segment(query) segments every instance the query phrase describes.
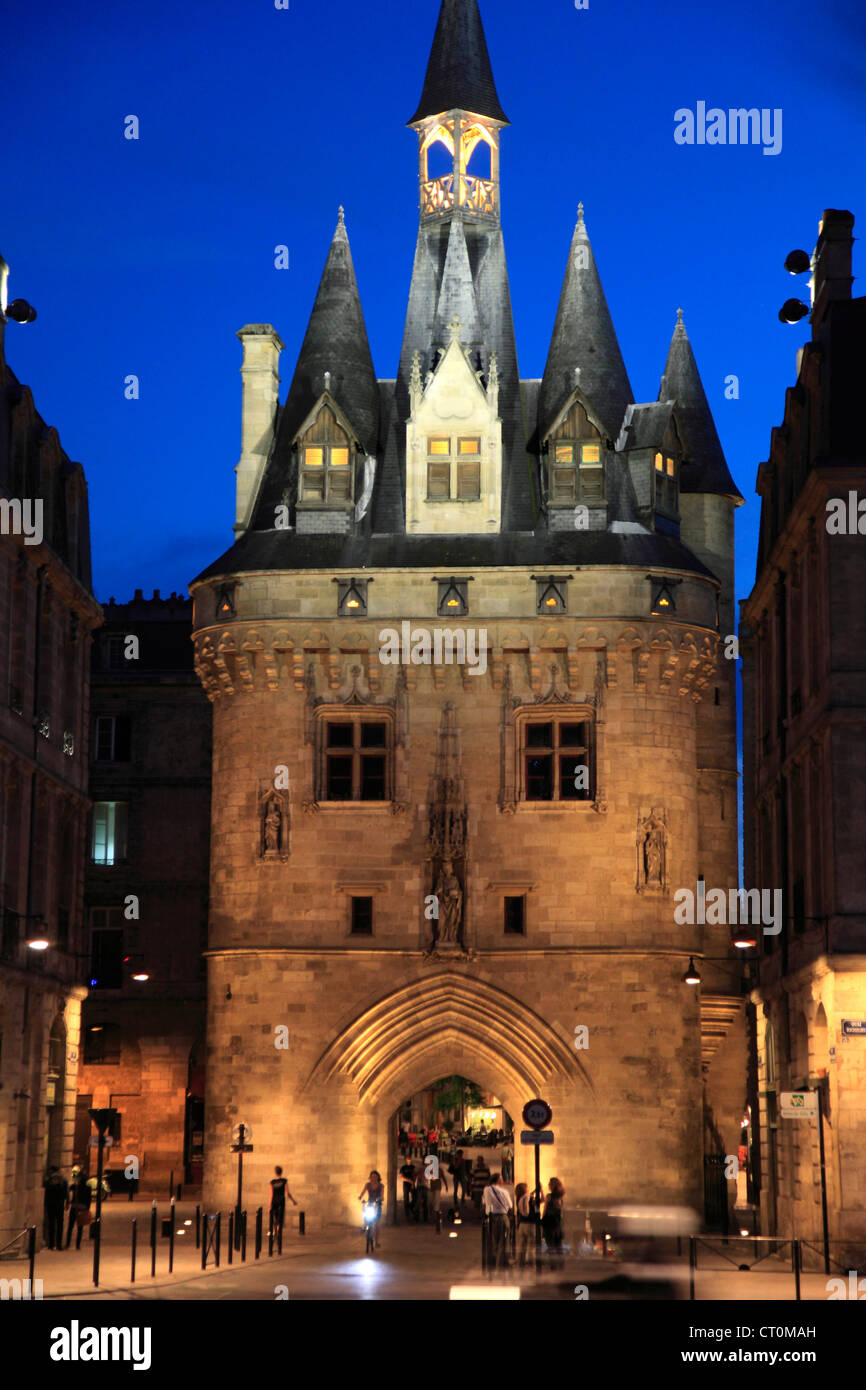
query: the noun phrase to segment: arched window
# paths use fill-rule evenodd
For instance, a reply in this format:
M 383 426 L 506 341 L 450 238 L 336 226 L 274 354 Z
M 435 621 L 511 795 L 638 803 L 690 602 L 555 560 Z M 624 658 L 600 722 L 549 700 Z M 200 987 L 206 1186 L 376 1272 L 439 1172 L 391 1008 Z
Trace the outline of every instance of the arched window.
M 300 502 L 330 504 L 351 503 L 353 496 L 353 455 L 351 438 L 339 423 L 333 410 L 326 404 L 300 441 Z
M 604 470 L 601 433 L 590 421 L 586 411 L 579 402 L 575 402 L 554 433 L 549 442 L 549 501 L 552 506 L 569 506 L 577 502 L 600 503 L 604 501 Z
M 426 178 L 431 181 L 452 175 L 454 159 L 452 150 L 441 139 L 437 139 L 427 147 L 426 156 Z

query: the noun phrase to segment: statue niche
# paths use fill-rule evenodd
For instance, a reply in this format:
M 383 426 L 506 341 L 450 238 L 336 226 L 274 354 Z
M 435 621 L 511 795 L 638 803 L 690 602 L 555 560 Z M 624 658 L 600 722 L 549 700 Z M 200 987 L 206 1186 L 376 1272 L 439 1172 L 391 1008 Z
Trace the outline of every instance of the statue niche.
M 260 798 L 259 820 L 260 824 L 260 859 L 266 862 L 287 862 L 289 855 L 289 819 L 286 798 L 271 786 Z
M 653 807 L 648 816 L 641 818 L 639 813 L 636 839 L 637 855 L 637 879 L 636 888 L 639 893 L 647 891 L 665 892 L 667 887 L 667 855 L 668 837 L 663 808 Z
M 431 891 L 436 900 L 436 913 L 431 922 L 433 933 L 428 951 L 435 956 L 465 954 L 464 917 L 467 823 L 465 795 L 460 769 L 460 753 L 453 704 L 444 707 L 439 735 L 429 814 L 428 851 Z

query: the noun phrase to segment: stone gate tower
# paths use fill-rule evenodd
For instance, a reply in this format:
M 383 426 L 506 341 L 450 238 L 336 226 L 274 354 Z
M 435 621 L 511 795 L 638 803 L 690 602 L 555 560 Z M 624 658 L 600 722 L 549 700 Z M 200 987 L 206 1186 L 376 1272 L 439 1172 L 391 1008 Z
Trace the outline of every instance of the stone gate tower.
M 500 139 L 508 123 L 498 97 L 476 0 L 443 0 L 421 101 L 412 121 L 420 152 L 420 225 L 397 380 L 376 378 L 342 208 L 285 405 L 278 404 L 280 338 L 269 324 L 242 328 L 243 421 L 234 546 L 193 583 L 197 668 L 215 708 L 205 1202 L 233 1202 L 232 1126 L 242 1120 L 254 1129 L 250 1179 L 262 1191 L 276 1161 L 286 1165 L 293 1191 L 314 1214 L 344 1220 L 371 1167 L 394 1179 L 392 1120 L 404 1098 L 444 1076 L 459 1072 L 496 1094 L 513 1117 L 537 1093 L 553 1105 L 556 1145 L 548 1157 L 574 1203 L 598 1208 L 622 1198 L 685 1200 L 701 1208 L 704 1151 L 735 1152 L 746 1086 L 740 991 L 728 928 L 676 924 L 675 889 L 737 886 L 736 740 L 733 671 L 719 640 L 733 630 L 733 513 L 738 503 L 680 315 L 656 403 L 635 404 L 580 209 L 543 379 L 520 380 L 500 215 Z M 701 969 L 703 989 L 682 983 L 691 955 Z M 578 1026 L 588 1028 L 588 1048 L 575 1047 Z

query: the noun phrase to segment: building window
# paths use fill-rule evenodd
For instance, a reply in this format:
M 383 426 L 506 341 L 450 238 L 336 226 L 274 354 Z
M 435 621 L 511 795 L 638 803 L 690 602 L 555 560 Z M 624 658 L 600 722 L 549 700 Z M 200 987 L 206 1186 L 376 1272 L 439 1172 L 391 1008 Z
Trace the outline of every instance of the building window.
M 654 456 L 655 502 L 656 509 L 661 510 L 673 516 L 678 515 L 678 470 L 676 460 L 657 451 Z
M 117 1065 L 121 1060 L 121 1035 L 119 1025 L 109 1023 L 96 1023 L 84 1029 L 83 1065 Z
M 334 411 L 325 405 L 300 444 L 300 500 L 307 503 L 334 504 L 351 502 L 353 493 L 353 477 L 351 439 L 338 422 Z
M 351 899 L 351 934 L 356 935 L 372 935 L 373 931 L 372 919 L 373 901 L 372 897 L 353 897 Z
M 604 475 L 600 432 L 590 421 L 583 407 L 576 401 L 554 434 L 549 446 L 549 504 L 556 506 L 572 506 L 576 503 L 604 503 Z
M 104 989 L 117 990 L 123 987 L 123 931 L 115 929 L 92 929 L 91 934 L 91 957 L 90 984 L 93 989 Z
M 95 722 L 94 759 L 98 762 L 126 762 L 130 761 L 131 723 L 130 717 L 126 715 L 98 715 Z
M 448 617 L 460 617 L 468 615 L 468 586 L 469 580 L 451 578 L 447 580 L 434 579 L 438 586 L 437 595 L 437 612 L 439 616 Z
M 538 614 L 554 614 L 567 612 L 567 583 L 570 576 L 557 576 L 552 575 L 542 578 L 533 575 L 537 586 L 536 604 Z
M 454 437 L 435 436 L 428 438 L 428 477 L 427 500 L 477 501 L 480 497 L 481 465 L 481 438 L 476 436 Z
M 525 895 L 513 896 L 509 895 L 504 898 L 504 928 L 505 934 L 525 935 Z
M 113 634 L 106 638 L 103 646 L 104 664 L 105 669 L 114 672 L 125 669 L 125 636 L 118 634 Z
M 386 718 L 344 717 L 323 719 L 323 738 L 322 799 L 328 801 L 356 801 L 379 802 L 390 800 L 390 721 Z
M 92 862 L 100 865 L 111 866 L 125 862 L 127 853 L 127 817 L 128 805 L 124 802 L 95 802 L 93 809 L 92 848 L 91 853 Z
M 521 799 L 528 801 L 590 801 L 594 796 L 590 722 L 585 719 L 581 720 L 574 714 L 547 719 L 531 718 L 520 721 L 520 750 L 522 773 Z
M 362 617 L 367 616 L 367 587 L 371 580 L 367 579 L 357 579 L 353 577 L 350 581 L 342 580 L 334 580 L 338 585 L 338 615 L 350 617 Z

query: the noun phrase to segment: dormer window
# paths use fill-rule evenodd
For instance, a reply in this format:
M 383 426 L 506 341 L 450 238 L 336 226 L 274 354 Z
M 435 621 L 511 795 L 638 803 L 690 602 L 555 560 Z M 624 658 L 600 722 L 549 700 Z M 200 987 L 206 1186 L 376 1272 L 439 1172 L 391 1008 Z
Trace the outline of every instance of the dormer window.
M 672 457 L 657 451 L 654 456 L 655 502 L 656 509 L 674 516 L 678 515 L 678 470 L 676 460 Z
M 428 477 L 427 500 L 477 501 L 480 497 L 481 440 L 479 436 L 434 436 L 428 438 Z
M 586 410 L 576 401 L 551 438 L 549 450 L 549 499 L 552 506 L 572 506 L 578 503 L 604 502 L 604 475 L 600 431 L 589 421 Z
M 325 505 L 351 503 L 353 494 L 352 440 L 340 424 L 330 407 L 325 406 L 299 443 L 300 486 L 299 502 Z

